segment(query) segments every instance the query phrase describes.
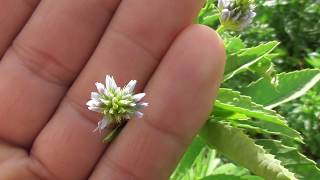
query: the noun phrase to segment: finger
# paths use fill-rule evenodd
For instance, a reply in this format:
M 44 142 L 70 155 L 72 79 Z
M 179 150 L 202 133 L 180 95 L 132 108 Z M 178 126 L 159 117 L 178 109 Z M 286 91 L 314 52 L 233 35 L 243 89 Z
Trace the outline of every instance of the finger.
M 44 0 L 39 5 L 33 16 L 10 48 L 1 62 L 0 67 L 0 102 L 5 105 L 0 107 L 0 138 L 12 143 L 22 146 L 29 147 L 36 136 L 49 119 L 58 104 L 68 88 L 83 66 L 95 48 L 105 29 L 105 28 L 115 9 L 119 0 L 57 0 L 53 1 L 49 0 Z
M 14 38 L 24 25 L 36 7 L 39 1 L 40 0 L 3 0 L 1 1 L 0 12 L 0 58 L 2 57 L 4 53 L 12 42 Z
M 133 120 L 129 122 L 116 140 L 101 159 L 91 177 L 92 180 L 105 179 L 111 179 L 115 180 L 128 179 L 147 179 L 160 180 L 167 179 L 177 163 L 187 145 L 188 145 L 193 137 L 206 120 L 212 105 L 212 101 L 215 97 L 223 70 L 225 56 L 221 40 L 213 31 L 206 27 L 198 25 L 194 25 L 187 29 L 177 40 L 173 45 L 148 84 L 145 91 L 147 95 L 145 101 L 150 103 L 149 107 L 145 109 L 145 116 L 141 119 Z
M 192 20 L 201 6 L 201 2 L 192 0 L 181 0 L 177 1 L 167 0 L 139 0 L 135 1 L 122 1 L 106 33 L 91 59 L 73 86 L 57 111 L 46 127 L 35 141 L 32 151 L 32 155 L 39 160 L 59 178 L 64 179 L 86 179 L 105 148 L 99 133 L 91 133 L 99 119 L 95 114 L 87 110 L 85 104 L 88 99 L 96 81 L 102 81 L 106 74 L 115 75 L 115 79 L 122 85 L 127 81 L 133 79 L 138 80 L 138 92 L 142 89 L 157 65 L 164 52 L 169 46 L 177 34 L 185 27 L 192 22 Z M 167 20 L 173 16 L 176 20 Z

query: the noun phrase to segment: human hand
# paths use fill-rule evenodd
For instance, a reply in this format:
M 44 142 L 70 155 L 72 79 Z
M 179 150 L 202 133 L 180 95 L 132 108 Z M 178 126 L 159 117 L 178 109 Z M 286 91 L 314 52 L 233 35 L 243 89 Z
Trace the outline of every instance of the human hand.
M 0 8 L 0 56 L 4 55 L 0 63 L 0 180 L 63 179 L 69 180 L 92 179 L 109 179 L 116 180 L 139 179 L 167 179 L 178 162 L 187 146 L 205 121 L 212 105 L 222 75 L 225 56 L 221 40 L 211 29 L 198 25 L 190 25 L 204 2 L 199 0 L 131 0 L 126 1 L 114 0 L 51 0 L 2 0 Z M 113 75 L 120 86 L 132 79 L 138 80 L 137 91 L 143 91 L 148 95 L 143 99 L 151 105 L 144 109 L 144 118 L 130 120 L 117 138 L 109 145 L 101 143 L 102 135 L 92 132 L 101 117 L 87 109 L 85 104 L 94 88 L 94 81 L 102 82 L 107 74 Z

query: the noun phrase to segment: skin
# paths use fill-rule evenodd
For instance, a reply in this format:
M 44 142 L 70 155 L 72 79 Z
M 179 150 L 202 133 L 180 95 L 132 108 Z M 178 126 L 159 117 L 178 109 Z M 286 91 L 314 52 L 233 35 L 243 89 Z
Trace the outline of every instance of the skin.
M 98 180 L 102 179 L 119 180 L 127 179 L 156 180 L 168 179 L 189 143 L 204 123 L 214 101 L 223 71 L 225 56 L 222 41 L 214 31 L 201 25 L 191 25 L 203 3 L 199 0 L 89 0 L 41 0 L 1 0 L 0 15 L 0 104 L 0 179 L 13 180 L 28 179 L 76 180 L 87 179 Z M 145 101 L 151 105 L 143 110 L 144 117 L 140 119 L 132 119 L 114 141 L 110 144 L 103 144 L 100 139 L 104 136 L 93 132 L 101 116 L 88 110 L 85 105 L 91 91 L 95 91 L 94 82 L 103 82 L 106 74 L 113 75 L 119 85 L 124 86 L 130 79 L 136 79 L 138 83 L 137 92 L 146 92 Z

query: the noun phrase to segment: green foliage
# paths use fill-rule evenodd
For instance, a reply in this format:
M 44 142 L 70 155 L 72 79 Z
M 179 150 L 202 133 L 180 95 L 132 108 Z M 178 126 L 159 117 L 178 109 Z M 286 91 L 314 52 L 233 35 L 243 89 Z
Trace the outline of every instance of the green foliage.
M 204 127 L 200 133 L 201 136 L 206 142 L 209 146 L 216 149 L 227 157 L 231 159 L 238 164 L 242 165 L 247 168 L 252 172 L 262 177 L 267 180 L 287 180 L 296 179 L 293 174 L 281 165 L 279 160 L 276 160 L 273 155 L 267 153 L 261 146 L 257 146 L 252 139 L 245 134 L 241 129 L 234 128 L 230 126 L 221 124 L 216 122 L 208 122 Z
M 240 92 L 234 91 L 227 89 L 221 88 L 219 91 L 218 96 L 215 103 L 215 107 L 234 112 L 243 114 L 249 117 L 252 117 L 267 121 L 269 121 L 278 124 L 285 125 L 286 123 L 283 118 L 275 112 L 271 110 L 266 109 L 261 105 L 259 105 L 253 102 L 249 96 L 244 96 L 240 95 Z
M 289 71 L 308 67 L 308 63 L 304 59 L 309 53 L 319 51 L 317 50 L 320 46 L 320 23 L 319 19 L 320 15 L 320 3 L 316 0 L 276 0 L 272 1 L 262 0 L 256 0 L 257 8 L 257 16 L 254 25 L 249 29 L 243 33 L 243 37 L 249 45 L 256 45 L 261 42 L 266 42 L 272 40 L 277 40 L 281 42 L 281 49 L 278 50 L 281 54 L 280 58 L 275 61 L 279 66 L 278 68 L 285 71 Z
M 197 136 L 186 152 L 182 160 L 179 164 L 178 167 L 171 177 L 170 179 L 173 180 L 196 180 L 213 174 L 218 166 L 222 164 L 222 160 L 217 156 L 219 156 L 216 151 L 216 150 L 209 149 L 207 145 L 205 145 L 204 144 L 204 142 L 201 138 Z M 201 149 L 200 147 L 199 149 L 199 144 L 201 146 L 204 145 Z
M 224 79 L 227 80 L 231 78 L 235 75 L 245 70 L 246 70 L 252 65 L 256 63 L 270 53 L 279 43 L 275 41 L 273 41 L 254 47 L 250 48 L 246 48 L 238 50 L 233 53 L 228 53 L 227 56 L 227 60 L 225 68 L 225 74 Z M 235 46 L 233 41 L 226 45 L 226 49 L 230 51 L 231 50 L 229 49 L 234 50 Z M 231 44 L 231 48 L 229 47 Z
M 318 168 L 317 167 L 315 162 L 309 159 L 308 159 L 303 155 L 295 148 L 283 145 L 280 141 L 278 141 L 267 139 L 262 139 L 264 140 L 260 140 L 256 141 L 256 143 L 262 146 L 266 149 L 271 153 L 275 155 L 277 159 L 279 159 L 285 167 L 289 169 L 290 171 L 295 173 L 296 176 L 300 179 L 315 180 L 319 180 L 320 178 L 320 169 Z
M 255 133 L 267 135 L 275 135 L 280 137 L 281 138 L 288 138 L 298 142 L 303 143 L 302 138 L 299 132 L 294 129 L 289 127 L 286 125 L 281 125 L 274 123 L 266 121 L 256 120 L 248 119 L 250 120 L 232 119 L 228 119 L 232 126 L 244 129 L 253 133 Z
M 217 175 L 213 175 L 206 177 L 200 180 L 261 180 L 263 179 L 257 176 L 237 176 L 231 175 L 219 174 Z
M 318 20 L 320 16 L 320 5 L 311 0 L 301 1 L 294 0 L 272 1 L 257 0 L 258 21 L 249 30 L 238 35 L 233 32 L 225 31 L 219 27 L 219 21 L 220 13 L 214 5 L 218 2 L 214 0 L 207 0 L 206 4 L 201 11 L 196 22 L 218 29 L 224 41 L 227 54 L 227 61 L 225 69 L 224 79 L 208 121 L 188 149 L 171 178 L 173 180 L 248 180 L 259 180 L 264 179 L 269 180 L 293 180 L 297 179 L 308 180 L 320 179 L 320 170 L 315 162 L 307 158 L 319 154 L 320 140 L 320 128 L 319 124 L 320 110 L 320 87 L 307 93 L 312 88 L 320 81 L 320 69 L 306 69 L 285 73 L 276 73 L 280 69 L 291 70 L 297 66 L 292 62 L 299 62 L 299 68 L 310 67 L 319 68 L 319 51 L 320 41 L 315 40 L 320 34 L 320 24 Z M 301 152 L 301 147 L 307 146 L 311 146 L 304 152 L 310 156 L 304 156 Z M 284 106 L 289 100 L 294 102 Z M 279 110 L 283 116 L 279 115 L 275 110 Z M 302 99 L 294 100 L 306 94 Z M 305 62 L 300 60 L 307 57 Z M 276 65 L 282 65 L 281 69 Z
M 253 83 L 246 88 L 242 89 L 242 92 L 246 95 L 251 96 L 254 102 L 261 104 L 269 108 L 273 108 L 279 105 L 295 99 L 303 95 L 315 85 L 320 79 L 320 70 L 312 69 L 306 69 L 304 70 L 291 72 L 289 73 L 282 73 L 278 75 L 278 85 L 276 88 L 269 83 L 268 79 L 263 78 Z
M 208 25 L 206 26 L 214 27 L 218 25 L 219 19 L 219 13 L 217 9 L 214 4 L 215 0 L 207 0 L 207 2 L 203 9 L 200 12 L 198 16 L 197 21 L 199 24 Z
M 212 116 L 217 119 L 221 119 L 223 121 L 229 121 L 234 126 L 254 130 L 261 133 L 266 133 L 278 135 L 283 136 L 302 142 L 302 138 L 298 132 L 293 129 L 289 128 L 283 118 L 274 111 L 265 108 L 261 105 L 254 103 L 249 96 L 243 96 L 239 92 L 228 89 L 221 88 L 217 98 Z M 256 119 L 248 119 L 248 117 L 254 118 Z
M 309 53 L 307 58 L 306 59 L 307 62 L 312 66 L 316 68 L 320 68 L 320 50 L 319 48 L 319 52 L 315 52 Z
M 305 144 L 299 145 L 301 151 L 307 154 L 314 159 L 320 162 L 320 103 L 320 91 L 316 89 L 311 90 L 306 95 L 301 98 L 296 100 L 289 104 L 280 107 L 280 113 L 286 116 L 290 125 L 301 133 L 304 138 Z
M 185 176 L 192 167 L 192 166 L 194 163 L 194 162 L 200 153 L 204 148 L 206 146 L 202 139 L 201 139 L 198 137 L 196 137 L 185 153 L 183 158 L 180 162 L 171 178 L 173 179 L 177 179 Z
M 225 180 L 263 180 L 263 178 L 256 176 L 250 175 L 249 171 L 243 167 L 237 166 L 231 163 L 226 163 L 216 168 L 212 174 L 214 174 L 203 178 L 200 180 L 220 180 L 218 179 Z

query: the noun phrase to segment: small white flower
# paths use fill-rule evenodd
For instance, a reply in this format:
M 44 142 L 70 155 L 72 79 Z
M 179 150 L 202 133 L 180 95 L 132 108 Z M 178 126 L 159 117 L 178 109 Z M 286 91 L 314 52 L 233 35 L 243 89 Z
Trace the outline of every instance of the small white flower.
M 121 124 L 126 121 L 134 117 L 141 118 L 144 114 L 138 111 L 139 110 L 149 105 L 148 103 L 140 102 L 142 98 L 147 94 L 144 93 L 134 94 L 134 89 L 137 83 L 137 80 L 132 80 L 123 88 L 118 87 L 113 77 L 108 75 L 107 74 L 105 85 L 101 83 L 96 83 L 97 92 L 91 92 L 91 99 L 86 104 L 89 110 L 103 114 L 103 119 L 97 123 L 98 125 L 95 131 L 99 130 L 100 131 L 104 129 L 108 126 L 114 124 Z
M 254 11 L 255 8 L 253 4 L 252 0 L 218 0 L 218 10 L 219 8 L 221 14 L 220 17 L 220 21 L 223 26 L 227 29 L 229 29 L 237 31 L 241 30 L 248 26 L 252 21 L 256 14 Z

